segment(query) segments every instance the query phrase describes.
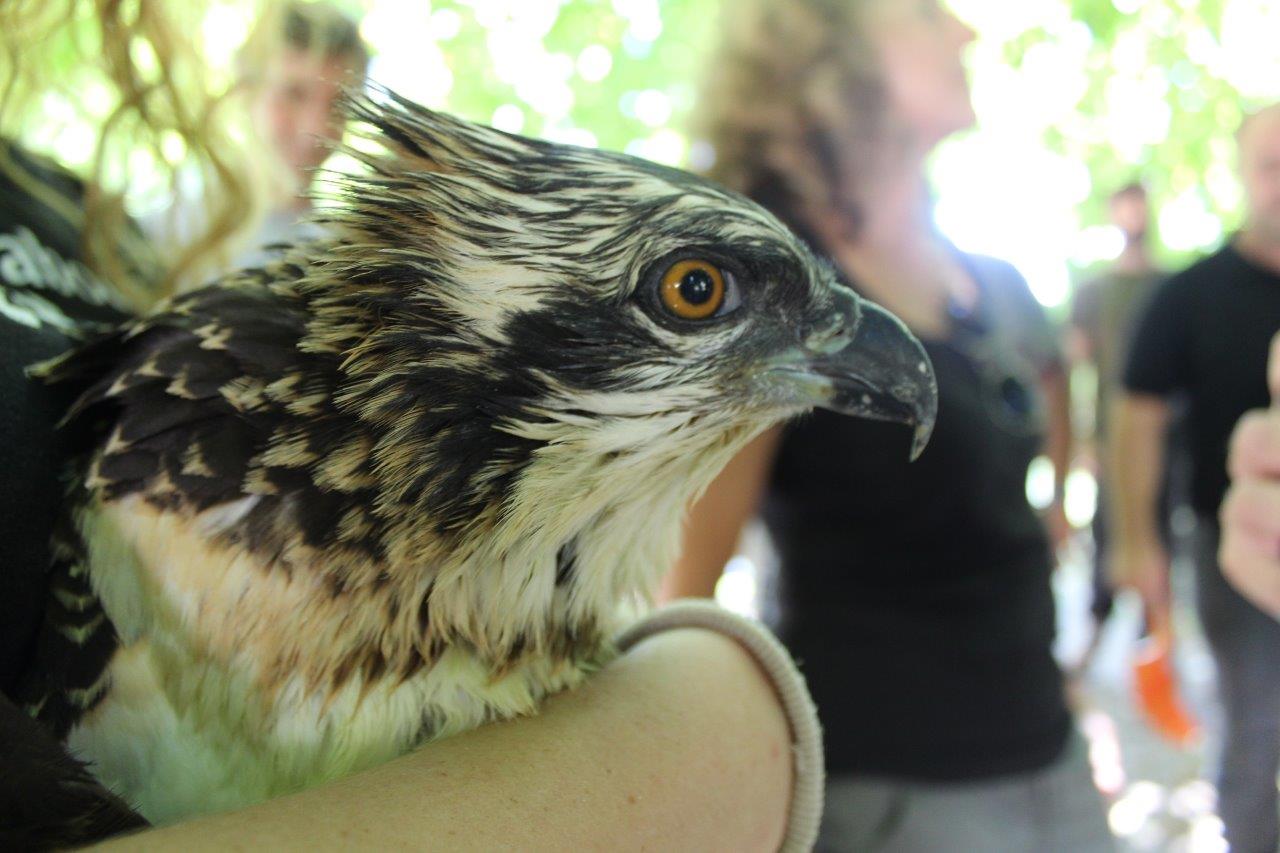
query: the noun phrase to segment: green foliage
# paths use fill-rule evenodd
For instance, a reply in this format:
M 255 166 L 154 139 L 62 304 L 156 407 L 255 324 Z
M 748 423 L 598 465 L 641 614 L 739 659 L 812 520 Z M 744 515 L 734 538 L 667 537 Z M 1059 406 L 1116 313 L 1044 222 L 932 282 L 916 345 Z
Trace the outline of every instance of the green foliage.
M 1239 198 L 1231 176 L 1234 164 L 1233 132 L 1246 108 L 1266 101 L 1266 92 L 1239 93 L 1231 78 L 1232 69 L 1250 58 L 1223 42 L 1223 19 L 1231 0 L 1147 0 L 1126 3 L 1119 0 L 1069 0 L 1070 16 L 1088 26 L 1094 39 L 1086 60 L 1089 84 L 1075 111 L 1075 120 L 1045 129 L 1042 142 L 1050 149 L 1086 164 L 1093 181 L 1093 191 L 1080 207 L 1082 226 L 1107 222 L 1107 198 L 1113 189 L 1138 178 L 1151 190 L 1154 210 L 1175 202 L 1186 208 L 1202 207 L 1207 221 L 1216 220 L 1226 232 L 1239 222 Z M 1125 138 L 1125 100 L 1116 94 L 1126 86 L 1142 87 L 1148 98 L 1168 111 L 1165 133 L 1134 146 Z M 1183 235 L 1161 248 L 1166 262 L 1175 264 L 1212 245 L 1212 231 L 1206 227 L 1201 241 Z M 1021 34 L 1006 55 L 1015 66 L 1030 45 L 1049 42 L 1056 37 L 1051 28 L 1038 27 Z
M 1176 263 L 1213 243 L 1239 219 L 1239 197 L 1231 178 L 1234 151 L 1230 135 L 1242 115 L 1242 101 L 1230 79 L 1232 46 L 1222 44 L 1223 14 L 1232 2 L 1264 7 L 1266 0 L 1025 0 L 1044 20 L 1010 34 L 976 19 L 979 39 L 1005 38 L 998 50 L 980 54 L 1020 70 L 1036 48 L 1064 39 L 1064 21 L 1082 24 L 1092 38 L 1080 68 L 1062 67 L 1062 74 L 1082 74 L 1087 82 L 1071 116 L 1039 129 L 1046 149 L 1087 166 L 1093 188 L 1077 210 L 1081 227 L 1106 224 L 1109 192 L 1128 181 L 1141 178 L 1151 190 L 1155 209 L 1175 202 L 1180 214 L 1168 220 L 1181 226 L 1162 250 L 1167 263 Z M 627 12 L 646 6 L 645 1 L 549 0 L 559 11 L 541 42 L 546 52 L 575 60 L 588 45 L 601 45 L 612 57 L 612 68 L 604 79 L 591 83 L 575 72 L 566 81 L 574 101 L 565 116 L 547 117 L 522 100 L 515 85 L 494 76 L 490 37 L 495 8 L 515 9 L 520 3 L 482 0 L 436 0 L 431 9 L 455 11 L 464 21 L 456 36 L 438 45 L 455 78 L 446 106 L 470 117 L 488 121 L 502 104 L 520 105 L 526 116 L 522 132 L 553 136 L 567 128 L 587 129 L 601 146 L 672 160 L 687 154 L 687 147 L 644 148 L 658 130 L 636 116 L 635 101 L 639 92 L 653 89 L 668 98 L 671 114 L 662 124 L 680 134 L 694 105 L 698 78 L 715 39 L 716 0 L 661 0 L 661 34 L 650 43 L 636 40 Z M 982 2 L 984 14 L 998 15 L 1010 5 Z M 983 114 L 983 125 L 999 127 L 1004 116 Z
M 1070 102 L 1032 131 L 1048 151 L 1085 165 L 1093 183 L 1077 211 L 1081 227 L 1106 223 L 1106 199 L 1112 188 L 1139 177 L 1149 185 L 1156 205 L 1174 205 L 1180 216 L 1166 220 L 1197 225 L 1167 234 L 1166 260 L 1174 261 L 1219 239 L 1238 217 L 1239 197 L 1231 179 L 1231 134 L 1243 111 L 1232 70 L 1246 67 L 1248 46 L 1224 43 L 1224 24 L 1234 6 L 1257 18 L 1255 45 L 1276 30 L 1277 0 L 949 0 L 978 30 L 974 80 L 1001 64 L 1018 70 L 1045 64 L 1045 54 L 1084 33 L 1085 50 L 1053 50 L 1049 73 L 1085 82 L 1064 88 Z M 338 0 L 353 15 L 363 16 L 383 82 L 435 106 L 526 133 L 593 143 L 674 163 L 687 160 L 690 142 L 685 134 L 698 80 L 715 45 L 718 0 Z M 209 0 L 211 12 L 240 23 L 205 31 L 218 79 L 227 79 L 236 38 L 239 39 L 263 0 Z M 981 103 L 983 128 L 999 128 L 1023 107 L 996 99 Z M 85 133 L 43 134 L 55 147 L 75 143 L 69 162 L 86 160 Z M 78 52 L 62 41 L 44 46 L 50 66 L 76 63 Z M 1255 101 L 1280 95 L 1280 72 L 1271 90 L 1245 93 Z M 1236 40 L 1252 28 L 1247 15 Z
M 526 118 L 520 132 L 552 137 L 569 129 L 587 130 L 601 147 L 621 150 L 647 139 L 663 127 L 679 129 L 693 103 L 696 83 L 713 42 L 716 0 L 665 0 L 661 3 L 613 3 L 606 0 L 535 0 L 487 2 L 480 0 L 437 0 L 429 5 L 433 16 L 456 14 L 461 23 L 454 34 L 435 43 L 455 81 L 443 106 L 470 118 L 488 122 L 501 105 L 520 106 Z M 526 90 L 524 98 L 517 84 L 544 89 L 565 83 L 573 99 L 567 115 L 547 115 Z M 671 116 L 657 126 L 646 124 L 635 112 L 635 98 L 645 91 L 659 93 L 669 101 Z M 521 80 L 503 79 L 497 72 L 503 50 L 528 41 L 536 41 L 536 49 L 526 44 L 529 60 Z M 526 11 L 533 6 L 554 8 L 554 22 L 542 37 L 512 35 L 529 16 Z M 605 51 L 610 59 L 607 73 L 601 80 L 584 73 L 579 59 L 587 48 Z M 622 13 L 649 5 L 659 10 L 660 33 L 636 33 L 635 17 Z M 403 44 L 374 44 L 376 50 L 387 53 L 403 49 Z M 374 0 L 367 5 L 375 11 L 379 4 Z

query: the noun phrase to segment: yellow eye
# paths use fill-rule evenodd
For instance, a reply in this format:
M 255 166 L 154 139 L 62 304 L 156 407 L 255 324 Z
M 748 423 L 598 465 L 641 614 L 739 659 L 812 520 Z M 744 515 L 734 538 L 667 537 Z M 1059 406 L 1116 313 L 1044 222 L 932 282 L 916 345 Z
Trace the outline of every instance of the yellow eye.
M 676 317 L 686 320 L 699 320 L 706 319 L 716 314 L 724 304 L 726 293 L 724 273 L 712 263 L 701 260 L 685 260 L 675 264 L 667 270 L 660 283 L 660 295 L 663 306 Z

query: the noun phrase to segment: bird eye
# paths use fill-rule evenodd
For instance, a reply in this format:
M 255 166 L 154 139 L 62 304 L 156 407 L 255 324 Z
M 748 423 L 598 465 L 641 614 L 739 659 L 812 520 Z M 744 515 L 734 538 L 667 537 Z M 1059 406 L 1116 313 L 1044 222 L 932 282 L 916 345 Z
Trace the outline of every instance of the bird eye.
M 680 261 L 671 266 L 663 276 L 659 284 L 659 292 L 661 303 L 666 310 L 679 319 L 696 321 L 710 318 L 722 312 L 728 299 L 734 298 L 732 278 L 716 265 L 704 260 L 693 259 Z

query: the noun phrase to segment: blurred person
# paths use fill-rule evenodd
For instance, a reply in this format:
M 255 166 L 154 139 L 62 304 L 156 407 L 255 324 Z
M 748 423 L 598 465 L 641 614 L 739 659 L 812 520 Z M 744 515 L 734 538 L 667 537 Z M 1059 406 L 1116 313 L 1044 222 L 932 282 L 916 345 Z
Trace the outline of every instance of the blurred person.
M 1071 350 L 1074 361 L 1093 366 L 1097 378 L 1092 431 L 1099 500 L 1092 523 L 1093 555 L 1093 599 L 1091 607 L 1095 628 L 1089 651 L 1084 657 L 1081 667 L 1086 666 L 1114 603 L 1114 587 L 1107 573 L 1107 426 L 1111 400 L 1120 383 L 1120 375 L 1137 317 L 1167 274 L 1155 264 L 1150 251 L 1151 220 L 1147 190 L 1135 181 L 1116 190 L 1107 201 L 1111 221 L 1124 237 L 1124 249 L 1104 272 L 1081 285 L 1071 305 Z
M 737 4 L 698 110 L 717 157 L 709 174 L 765 204 L 830 259 L 845 282 L 902 318 L 924 343 L 937 375 L 940 411 L 932 442 L 916 463 L 908 464 L 911 436 L 899 428 L 818 413 L 762 436 L 735 459 L 689 514 L 683 555 L 667 583 L 667 595 L 710 596 L 744 523 L 758 506 L 780 556 L 777 632 L 804 668 L 823 720 L 830 774 L 820 850 L 1108 851 L 1113 845 L 1051 649 L 1055 617 L 1050 582 L 1053 558 L 1046 526 L 1026 500 L 1026 470 L 1051 431 L 1058 472 L 1066 470 L 1068 423 L 1064 372 L 1055 333 L 1021 276 L 1003 261 L 960 253 L 935 228 L 923 163 L 936 144 L 975 122 L 961 55 L 974 34 L 935 2 L 808 0 L 783 4 Z
M 344 86 L 359 88 L 366 77 L 370 52 L 360 36 L 358 24 L 330 2 L 289 0 L 264 15 L 238 54 L 238 70 L 249 100 L 251 120 L 269 145 L 267 151 L 273 159 L 270 206 L 249 250 L 235 259 L 234 267 L 257 265 L 271 256 L 264 246 L 316 237 L 317 226 L 304 219 L 313 208 L 310 192 L 318 171 L 344 136 L 346 123 L 340 100 Z
M 204 11 L 200 4 L 17 0 L 0 4 L 0 402 L 0 744 L 0 849 L 26 849 L 82 844 L 141 826 L 142 821 L 10 698 L 30 660 L 47 593 L 50 529 L 62 511 L 60 477 L 67 461 L 54 429 L 67 403 L 24 377 L 25 365 L 57 353 L 96 330 L 144 312 L 172 289 L 172 280 L 125 216 L 119 194 L 131 172 L 106 165 L 129 163 L 132 152 L 159 150 L 161 140 L 176 132 L 192 164 L 209 178 L 210 230 L 189 249 L 197 268 L 203 253 L 218 250 L 252 203 L 252 184 L 239 181 L 249 155 L 212 118 L 222 99 L 210 90 L 202 56 L 185 36 Z M 483 729 L 431 746 L 354 777 L 247 809 L 120 840 L 125 849 L 189 849 L 193 846 L 315 847 L 353 838 L 368 847 L 417 846 L 429 838 L 496 848 L 523 839 L 551 848 L 601 847 L 627 841 L 659 847 L 763 849 L 801 847 L 821 804 L 810 798 L 822 766 L 803 682 L 768 636 L 714 610 L 668 611 L 631 629 L 626 652 L 579 692 L 553 698 L 539 717 Z M 97 160 L 81 175 L 31 150 L 47 96 L 101 98 L 102 87 L 79 87 L 89 73 L 99 73 L 118 105 L 110 119 L 97 126 Z M 791 761 L 794 749 L 817 759 Z
M 319 237 L 321 227 L 307 218 L 313 209 L 312 189 L 319 170 L 346 133 L 340 98 L 345 87 L 360 88 L 366 77 L 370 57 L 356 22 L 326 0 L 278 0 L 269 2 L 235 57 L 237 105 L 244 109 L 257 144 L 246 164 L 261 198 L 247 228 L 226 244 L 220 257 L 184 277 L 184 287 L 203 284 L 219 272 L 260 265 L 278 256 L 280 245 Z M 147 229 L 168 251 L 180 250 L 203 223 L 205 204 L 186 187 L 166 210 L 146 222 Z
M 1116 581 L 1135 587 L 1156 619 L 1169 612 L 1169 559 L 1157 527 L 1159 480 L 1166 466 L 1162 438 L 1168 422 L 1170 396 L 1180 392 L 1187 398 L 1192 468 L 1192 506 L 1198 516 L 1195 552 L 1198 614 L 1217 667 L 1218 693 L 1224 712 L 1218 785 L 1220 811 L 1233 851 L 1274 851 L 1280 842 L 1277 814 L 1277 773 L 1280 768 L 1280 626 L 1229 585 L 1218 562 L 1220 532 L 1218 515 L 1227 489 L 1228 444 L 1234 425 L 1247 411 L 1268 405 L 1266 366 L 1269 345 L 1280 324 L 1280 104 L 1247 117 L 1236 134 L 1247 213 L 1243 228 L 1218 252 L 1177 275 L 1159 289 L 1138 328 L 1124 373 L 1124 392 L 1114 410 L 1112 456 Z

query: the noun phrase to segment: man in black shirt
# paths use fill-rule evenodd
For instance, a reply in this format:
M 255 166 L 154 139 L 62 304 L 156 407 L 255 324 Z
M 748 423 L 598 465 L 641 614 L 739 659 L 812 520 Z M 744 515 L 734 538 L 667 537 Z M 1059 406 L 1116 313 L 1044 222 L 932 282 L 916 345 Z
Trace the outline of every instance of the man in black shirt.
M 1227 452 L 1234 425 L 1246 411 L 1268 406 L 1266 367 L 1269 343 L 1280 326 L 1280 104 L 1249 116 L 1239 131 L 1240 162 L 1249 212 L 1244 228 L 1228 246 L 1175 277 L 1158 292 L 1139 326 L 1124 375 L 1125 395 L 1115 413 L 1113 443 L 1117 578 L 1136 587 L 1157 615 L 1168 608 L 1168 558 L 1157 531 L 1156 496 L 1164 462 L 1161 437 L 1168 417 L 1168 398 L 1177 391 L 1187 395 L 1193 473 L 1192 505 L 1200 519 L 1197 550 L 1198 608 L 1218 669 L 1219 692 L 1225 711 L 1219 782 L 1220 810 L 1233 851 L 1275 851 L 1280 840 L 1277 812 L 1277 772 L 1280 767 L 1280 626 L 1226 584 L 1218 563 L 1218 512 L 1227 489 Z

